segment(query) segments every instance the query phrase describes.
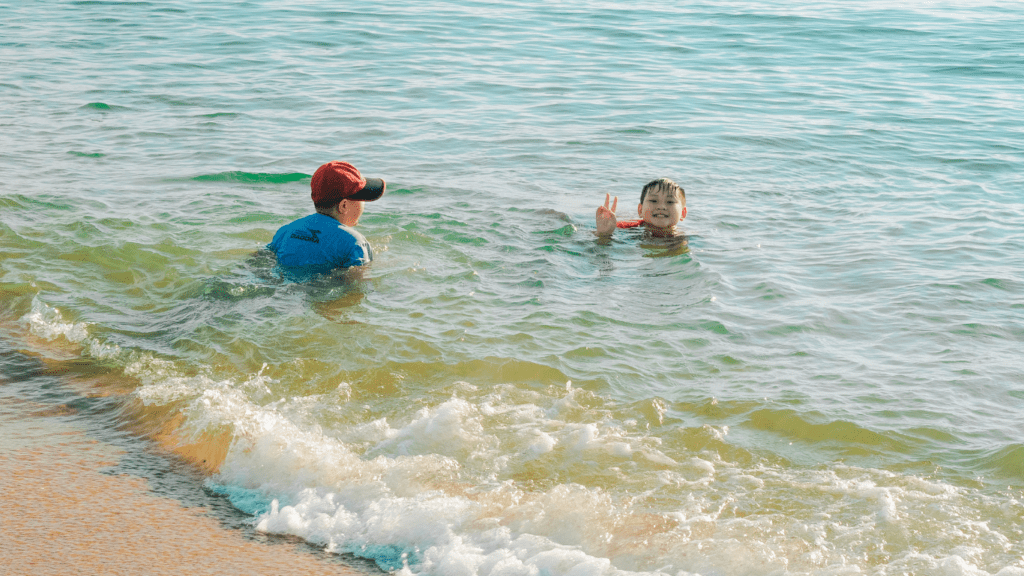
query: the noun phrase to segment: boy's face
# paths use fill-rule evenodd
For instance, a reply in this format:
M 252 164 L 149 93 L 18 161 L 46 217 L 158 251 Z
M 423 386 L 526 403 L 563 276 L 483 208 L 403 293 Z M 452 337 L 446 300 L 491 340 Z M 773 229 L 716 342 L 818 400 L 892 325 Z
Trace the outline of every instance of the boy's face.
M 686 215 L 685 203 L 677 194 L 675 190 L 665 186 L 660 186 L 648 191 L 642 203 L 638 204 L 638 214 L 645 223 L 661 229 L 669 229 L 677 225 Z

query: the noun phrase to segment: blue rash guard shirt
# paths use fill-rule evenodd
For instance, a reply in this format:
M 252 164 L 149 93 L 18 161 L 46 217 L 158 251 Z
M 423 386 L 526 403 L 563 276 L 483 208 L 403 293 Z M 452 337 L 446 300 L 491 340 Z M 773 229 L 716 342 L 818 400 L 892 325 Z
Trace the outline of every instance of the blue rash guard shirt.
M 370 245 L 361 233 L 350 227 L 341 224 L 333 218 L 319 213 L 315 213 L 281 227 L 276 233 L 271 243 L 267 245 L 267 249 L 275 253 L 278 264 L 294 274 L 304 276 L 329 272 L 333 269 L 364 265 L 372 261 L 373 257 Z

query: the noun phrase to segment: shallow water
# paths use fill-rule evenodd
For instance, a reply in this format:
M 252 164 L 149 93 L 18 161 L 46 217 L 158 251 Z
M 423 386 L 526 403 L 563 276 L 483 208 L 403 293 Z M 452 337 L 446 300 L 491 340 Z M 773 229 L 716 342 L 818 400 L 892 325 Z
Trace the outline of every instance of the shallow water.
M 653 3 L 262 4 L 77 2 L 2 6 L 0 241 L 0 319 L 5 335 L 4 374 L 16 374 L 12 358 L 37 356 L 70 382 L 89 380 L 87 395 L 110 397 L 113 423 L 172 450 L 207 474 L 206 488 L 252 516 L 253 526 L 415 574 L 830 574 L 1024 574 L 1024 268 L 1023 12 L 1013 3 L 933 5 L 710 2 L 676 7 Z M 376 260 L 359 282 L 281 283 L 256 253 L 282 224 L 310 212 L 309 173 L 337 157 L 389 182 L 388 195 L 369 206 L 359 226 L 375 248 Z M 671 249 L 622 230 L 610 244 L 594 240 L 593 210 L 611 192 L 627 217 L 645 181 L 671 177 L 687 189 L 686 249 Z

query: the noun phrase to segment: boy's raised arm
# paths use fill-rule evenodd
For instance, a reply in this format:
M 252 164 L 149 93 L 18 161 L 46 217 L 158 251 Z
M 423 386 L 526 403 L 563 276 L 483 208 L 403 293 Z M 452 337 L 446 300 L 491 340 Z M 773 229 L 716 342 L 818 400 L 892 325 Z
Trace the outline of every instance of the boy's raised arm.
M 617 221 L 615 212 L 617 208 L 617 196 L 612 200 L 610 194 L 606 193 L 606 198 L 603 206 L 598 207 L 596 213 L 596 234 L 600 236 L 608 236 L 612 235 L 616 228 Z

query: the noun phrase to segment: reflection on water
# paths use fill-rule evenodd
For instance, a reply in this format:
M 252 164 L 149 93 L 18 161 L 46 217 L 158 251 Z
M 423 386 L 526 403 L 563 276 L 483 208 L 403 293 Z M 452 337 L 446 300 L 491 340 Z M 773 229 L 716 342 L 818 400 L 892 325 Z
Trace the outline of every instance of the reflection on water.
M 671 237 L 657 237 L 649 236 L 645 234 L 639 245 L 646 251 L 643 256 L 650 258 L 658 258 L 678 256 L 689 253 L 689 237 L 683 234 L 678 234 Z

